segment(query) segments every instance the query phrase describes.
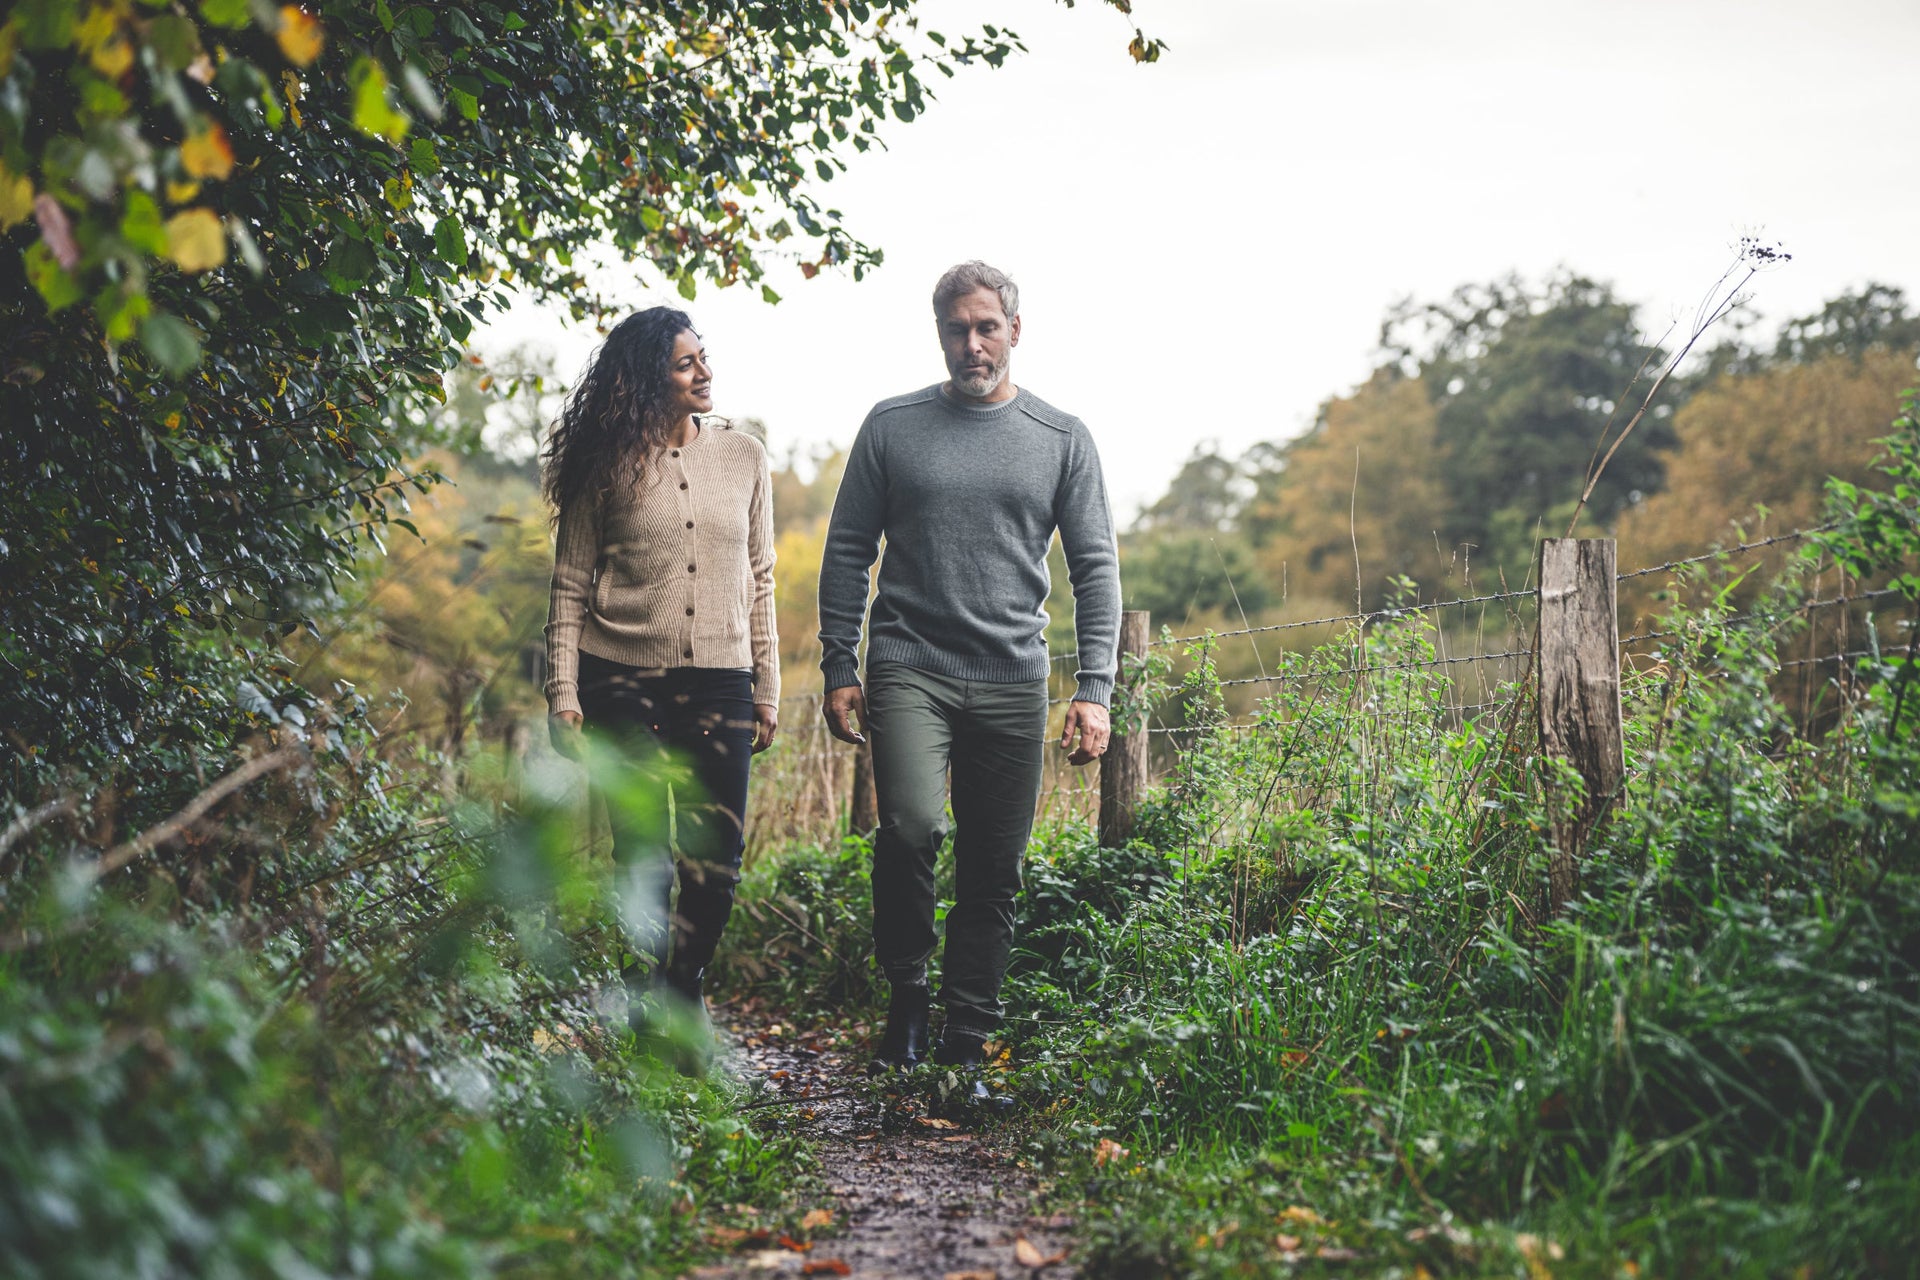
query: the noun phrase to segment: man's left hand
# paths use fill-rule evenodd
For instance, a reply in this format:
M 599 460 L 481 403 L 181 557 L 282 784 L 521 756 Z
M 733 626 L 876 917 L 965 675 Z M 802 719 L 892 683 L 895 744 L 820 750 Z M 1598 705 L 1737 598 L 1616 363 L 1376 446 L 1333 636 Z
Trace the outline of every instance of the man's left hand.
M 1067 762 L 1075 766 L 1081 766 L 1102 756 L 1108 747 L 1110 736 L 1110 722 L 1108 708 L 1096 703 L 1076 700 L 1072 702 L 1066 715 L 1060 746 L 1062 750 L 1072 749 Z M 1077 736 L 1079 745 L 1072 746 Z
M 758 703 L 754 705 L 755 721 L 755 734 L 752 753 L 756 755 L 771 746 L 778 732 L 778 707 L 768 704 Z

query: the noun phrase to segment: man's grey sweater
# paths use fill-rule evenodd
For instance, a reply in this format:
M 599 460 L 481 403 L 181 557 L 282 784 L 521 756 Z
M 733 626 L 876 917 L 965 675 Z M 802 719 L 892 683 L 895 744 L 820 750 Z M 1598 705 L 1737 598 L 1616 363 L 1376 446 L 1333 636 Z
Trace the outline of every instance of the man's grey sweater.
M 1043 679 L 1049 672 L 1044 603 L 1051 589 L 1046 560 L 1055 528 L 1060 532 L 1075 601 L 1078 662 L 1076 699 L 1108 704 L 1115 676 L 1120 587 L 1113 525 L 1096 448 L 1084 424 L 1021 389 L 1010 401 L 978 407 L 952 399 L 938 385 L 876 404 L 857 434 L 837 496 L 824 551 L 819 590 L 823 673 L 827 690 L 859 684 L 857 650 L 871 567 L 883 535 L 887 541 L 869 621 L 868 660 L 893 661 L 954 678 L 1006 683 Z

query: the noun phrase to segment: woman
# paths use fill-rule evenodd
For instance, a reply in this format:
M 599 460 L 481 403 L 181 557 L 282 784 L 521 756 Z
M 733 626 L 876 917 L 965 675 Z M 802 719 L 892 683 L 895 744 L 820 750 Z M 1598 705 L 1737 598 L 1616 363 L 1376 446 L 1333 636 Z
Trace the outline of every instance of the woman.
M 556 749 L 578 759 L 581 727 L 607 740 L 630 786 L 611 787 L 608 809 L 632 959 L 622 965 L 637 1022 L 649 994 L 664 990 L 704 1013 L 701 982 L 731 910 L 740 867 L 750 756 L 771 745 L 778 728 L 779 677 L 773 587 L 774 546 L 768 461 L 758 441 L 711 417 L 711 367 L 688 315 L 657 307 L 634 314 L 613 329 L 569 397 L 547 449 L 543 488 L 556 513 L 556 553 L 547 636 L 549 723 Z M 675 871 L 664 804 L 652 803 L 667 754 L 688 764 L 699 795 L 676 788 L 673 830 L 677 836 L 679 903 L 669 925 L 669 894 Z

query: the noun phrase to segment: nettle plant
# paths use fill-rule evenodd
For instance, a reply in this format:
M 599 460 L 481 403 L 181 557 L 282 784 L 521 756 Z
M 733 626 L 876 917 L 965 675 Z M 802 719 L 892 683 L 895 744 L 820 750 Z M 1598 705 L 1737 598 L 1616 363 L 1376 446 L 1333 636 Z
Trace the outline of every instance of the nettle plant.
M 23 0 L 0 22 L 0 413 L 10 485 L 0 501 L 0 626 L 8 768 L 122 752 L 172 723 L 206 734 L 232 717 L 207 654 L 231 652 L 221 633 L 270 638 L 315 616 L 335 575 L 349 571 L 359 542 L 405 520 L 406 494 L 436 477 L 406 470 L 474 324 L 514 300 L 540 300 L 597 321 L 638 301 L 601 293 L 588 275 L 590 257 L 640 261 L 690 299 L 700 284 L 758 284 L 771 302 L 770 265 L 864 273 L 880 261 L 815 194 L 856 153 L 881 144 L 883 121 L 910 122 L 931 106 L 933 82 L 971 64 L 999 65 L 1022 45 L 992 25 L 959 39 L 921 28 L 913 0 L 671 0 L 610 4 L 328 0 L 299 7 L 244 0 Z M 1135 58 L 1157 56 L 1158 44 L 1136 35 Z

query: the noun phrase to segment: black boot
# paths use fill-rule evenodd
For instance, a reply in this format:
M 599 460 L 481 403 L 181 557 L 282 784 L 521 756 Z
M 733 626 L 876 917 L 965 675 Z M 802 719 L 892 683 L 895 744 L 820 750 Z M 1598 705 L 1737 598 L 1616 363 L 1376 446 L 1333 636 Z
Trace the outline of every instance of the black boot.
M 703 1021 L 707 1020 L 708 1013 L 703 990 L 704 968 L 687 969 L 671 964 L 663 971 L 661 985 L 663 990 L 679 1000 Z
M 986 1062 L 984 1035 L 967 1029 L 948 1026 L 933 1056 L 935 1065 L 951 1068 L 958 1087 L 949 1093 L 943 1092 L 943 1103 L 949 1110 L 970 1110 L 1003 1111 L 1012 1105 L 1012 1099 L 990 1087 L 984 1073 Z
M 869 1075 L 878 1075 L 890 1070 L 909 1070 L 926 1060 L 930 1036 L 930 994 L 926 984 L 899 983 L 892 986 L 885 1032 L 869 1071 Z

